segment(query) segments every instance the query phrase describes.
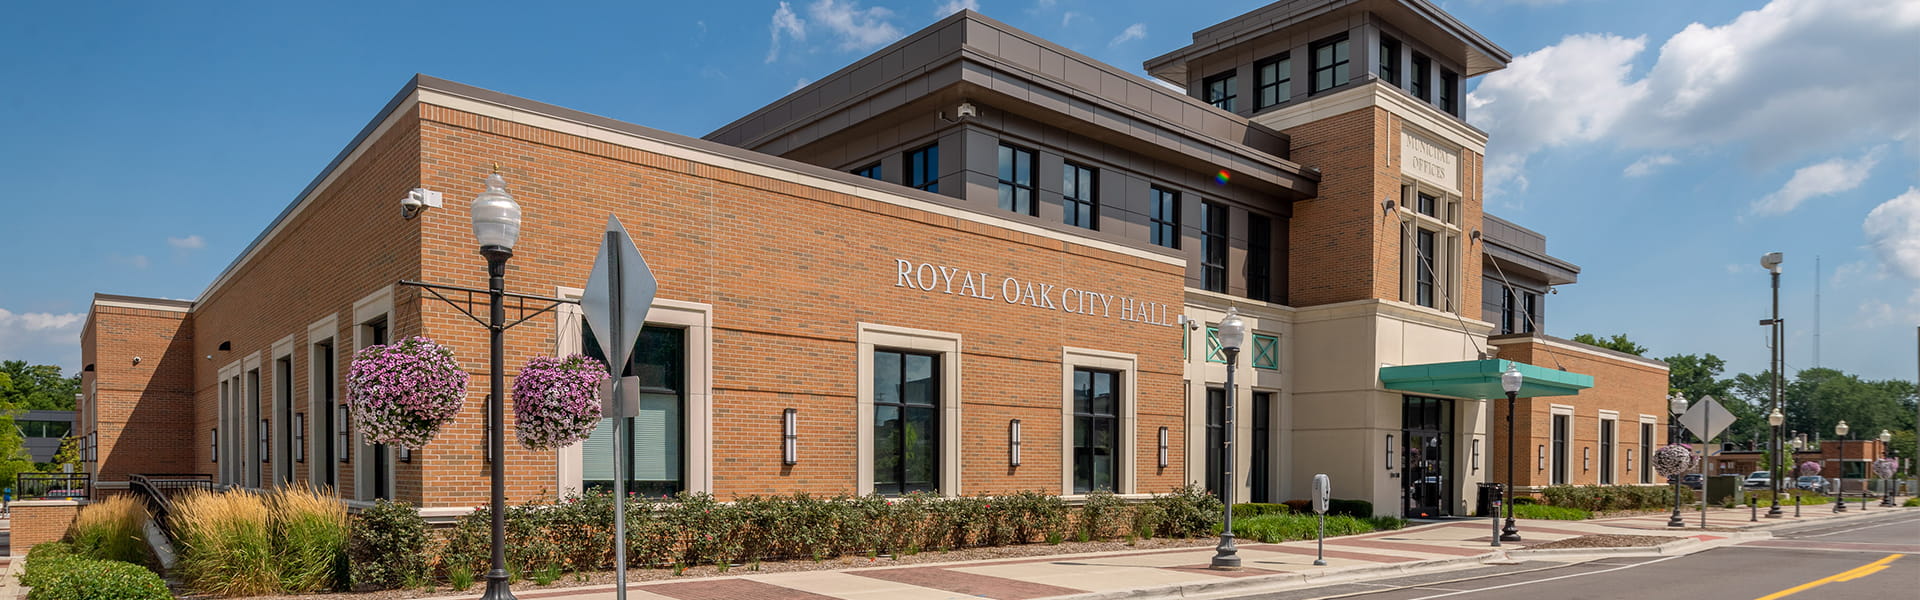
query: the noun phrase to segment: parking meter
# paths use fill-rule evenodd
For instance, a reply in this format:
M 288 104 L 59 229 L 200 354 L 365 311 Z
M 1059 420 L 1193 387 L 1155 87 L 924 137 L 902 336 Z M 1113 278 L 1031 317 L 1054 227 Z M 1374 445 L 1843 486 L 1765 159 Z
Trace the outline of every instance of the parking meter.
M 1325 514 L 1328 509 L 1330 494 L 1330 480 L 1326 474 L 1316 474 L 1313 480 L 1312 491 L 1312 502 L 1314 511 L 1318 514 L 1318 538 L 1316 559 L 1313 564 L 1317 566 L 1325 566 L 1324 555 L 1324 532 Z

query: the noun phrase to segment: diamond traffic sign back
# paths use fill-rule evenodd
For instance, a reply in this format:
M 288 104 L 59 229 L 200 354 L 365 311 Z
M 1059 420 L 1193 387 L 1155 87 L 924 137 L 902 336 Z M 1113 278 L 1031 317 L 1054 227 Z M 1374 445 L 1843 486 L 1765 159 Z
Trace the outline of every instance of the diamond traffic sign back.
M 1701 440 L 1710 440 L 1735 423 L 1736 417 L 1709 394 L 1693 404 L 1680 418 L 1680 423 Z
M 647 312 L 657 292 L 657 281 L 617 218 L 610 215 L 600 251 L 596 258 L 581 298 L 582 313 L 605 352 L 613 377 L 619 377 L 644 324 Z M 632 417 L 632 408 L 620 402 L 609 402 L 610 413 L 606 417 Z

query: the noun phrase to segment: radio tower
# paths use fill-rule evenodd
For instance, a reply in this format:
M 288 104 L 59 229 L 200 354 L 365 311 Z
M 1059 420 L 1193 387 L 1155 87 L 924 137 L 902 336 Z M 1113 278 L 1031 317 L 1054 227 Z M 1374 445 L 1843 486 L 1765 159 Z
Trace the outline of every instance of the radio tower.
M 1820 281 L 1821 277 L 1820 256 L 1816 255 L 1816 272 L 1814 280 L 1816 288 L 1814 314 L 1814 336 L 1812 363 L 1814 368 L 1819 368 L 1821 364 L 1820 353 Z

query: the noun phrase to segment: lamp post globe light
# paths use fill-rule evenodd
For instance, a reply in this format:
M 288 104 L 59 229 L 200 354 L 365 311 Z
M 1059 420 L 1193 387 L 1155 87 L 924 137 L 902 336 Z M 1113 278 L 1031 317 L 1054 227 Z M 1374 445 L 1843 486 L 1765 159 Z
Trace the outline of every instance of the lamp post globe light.
M 1515 363 L 1509 363 L 1508 368 L 1501 376 L 1501 383 L 1507 399 L 1506 423 L 1507 427 L 1506 470 L 1506 484 L 1502 494 L 1507 513 L 1504 525 L 1498 541 L 1522 541 L 1515 521 L 1512 495 L 1514 495 L 1513 466 L 1515 428 L 1514 424 L 1517 394 L 1524 384 L 1524 377 L 1517 369 Z
M 1223 503 L 1223 529 L 1216 551 L 1210 562 L 1210 567 L 1216 569 L 1238 569 L 1242 564 L 1237 554 L 1232 527 L 1233 490 L 1238 486 L 1233 475 L 1235 451 L 1233 444 L 1235 424 L 1235 402 L 1236 392 L 1234 378 L 1237 354 L 1245 339 L 1245 324 L 1238 314 L 1237 309 L 1232 307 L 1218 325 L 1217 337 L 1226 361 L 1225 400 L 1225 416 L 1223 426 L 1223 470 L 1220 491 Z
M 506 183 L 496 168 L 486 180 L 486 190 L 477 196 L 471 206 L 472 229 L 480 246 L 479 253 L 487 260 L 489 277 L 490 391 L 493 400 L 488 403 L 488 449 L 495 454 L 490 461 L 491 497 L 491 563 L 483 600 L 510 600 L 515 598 L 510 589 L 504 547 L 505 510 L 504 487 L 504 401 L 503 335 L 506 327 L 504 301 L 506 263 L 512 256 L 522 222 L 521 208 L 505 190 Z
M 1688 404 L 1682 392 L 1676 392 L 1669 397 L 1669 408 L 1671 416 L 1669 423 L 1669 444 L 1675 443 L 1679 436 L 1682 427 L 1678 418 L 1688 409 Z M 1677 473 L 1669 477 L 1673 490 L 1673 509 L 1667 526 L 1672 527 L 1685 527 L 1681 514 L 1681 490 L 1680 482 L 1681 474 Z M 1703 489 L 1705 485 L 1704 479 L 1702 483 Z
M 1793 502 L 1795 518 L 1799 518 L 1801 514 L 1801 503 L 1800 496 L 1796 493 L 1799 489 L 1798 453 L 1804 447 L 1805 443 L 1802 437 L 1796 433 L 1788 437 L 1788 445 L 1793 451 L 1788 453 L 1790 459 L 1785 462 L 1789 476 L 1794 477 L 1794 484 L 1789 490 L 1789 494 L 1795 498 Z
M 1897 506 L 1893 501 L 1893 495 L 1892 491 L 1894 480 L 1890 474 L 1883 479 L 1883 498 L 1880 506 L 1889 507 Z M 1893 455 L 1890 443 L 1892 439 L 1892 435 L 1889 430 L 1884 429 L 1877 437 L 1883 447 L 1883 458 L 1891 460 Z
M 1769 476 L 1772 492 L 1769 511 L 1766 516 L 1770 518 L 1778 518 L 1782 516 L 1779 497 L 1781 493 L 1779 456 L 1780 450 L 1780 442 L 1779 429 L 1784 422 L 1784 416 L 1776 404 L 1774 410 L 1768 415 L 1767 419 L 1770 426 L 1770 441 L 1767 453 Z
M 1845 445 L 1841 444 L 1841 456 L 1839 461 L 1835 487 L 1835 505 L 1834 512 L 1844 512 L 1848 510 L 1845 505 L 1844 494 L 1844 451 Z M 1848 439 L 1850 428 L 1845 421 L 1841 419 L 1834 429 L 1837 439 Z

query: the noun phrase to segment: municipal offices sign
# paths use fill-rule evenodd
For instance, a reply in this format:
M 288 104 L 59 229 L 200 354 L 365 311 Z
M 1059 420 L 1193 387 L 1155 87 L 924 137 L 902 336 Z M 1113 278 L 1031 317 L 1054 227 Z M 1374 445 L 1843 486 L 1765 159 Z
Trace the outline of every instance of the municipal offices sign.
M 1181 313 L 1170 305 L 1100 292 L 1073 288 L 1032 280 L 1025 280 L 1010 276 L 996 277 L 988 272 L 980 272 L 923 262 L 918 263 L 904 259 L 896 259 L 896 286 L 925 292 L 953 295 L 1099 318 L 1109 318 L 1158 326 L 1178 327 Z

